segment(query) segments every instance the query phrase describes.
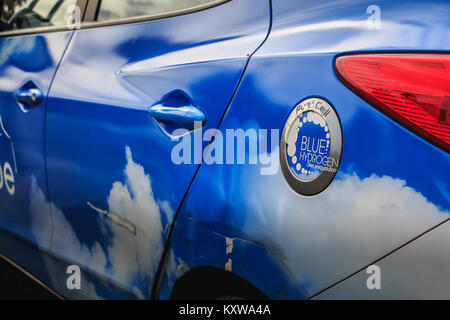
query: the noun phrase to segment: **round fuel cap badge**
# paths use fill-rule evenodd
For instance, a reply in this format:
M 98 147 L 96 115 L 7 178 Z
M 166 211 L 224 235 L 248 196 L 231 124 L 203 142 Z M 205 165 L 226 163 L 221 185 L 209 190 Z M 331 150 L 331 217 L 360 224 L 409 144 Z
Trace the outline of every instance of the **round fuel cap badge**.
M 324 190 L 331 182 L 336 174 L 340 162 L 342 147 L 342 135 L 340 123 L 337 115 L 334 109 L 326 100 L 319 98 L 309 98 L 299 103 L 290 114 L 284 126 L 281 139 L 280 154 L 282 171 L 289 185 L 298 193 L 304 195 L 314 195 Z

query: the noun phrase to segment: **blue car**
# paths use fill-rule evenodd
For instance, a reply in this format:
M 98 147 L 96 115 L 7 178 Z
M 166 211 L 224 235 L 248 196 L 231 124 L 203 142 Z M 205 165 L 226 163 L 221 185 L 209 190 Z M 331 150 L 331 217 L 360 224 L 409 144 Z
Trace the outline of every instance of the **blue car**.
M 389 1 L 261 0 L 0 0 L 0 256 L 21 268 L 60 297 L 78 299 L 450 299 L 450 19 L 450 2 L 442 0 Z

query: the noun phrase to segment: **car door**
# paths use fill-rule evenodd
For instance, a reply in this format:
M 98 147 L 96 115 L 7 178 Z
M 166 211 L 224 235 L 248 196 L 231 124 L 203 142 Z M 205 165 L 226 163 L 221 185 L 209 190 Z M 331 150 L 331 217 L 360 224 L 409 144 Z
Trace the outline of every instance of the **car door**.
M 0 168 L 0 228 L 44 249 L 50 249 L 51 233 L 51 220 L 47 197 L 44 151 L 44 122 L 46 97 L 57 67 L 70 40 L 73 31 L 66 28 L 67 9 L 76 4 L 76 0 L 53 1 L 45 0 L 5 0 L 0 2 Z
M 269 1 L 253 0 L 215 1 L 208 0 L 186 1 L 104 1 L 89 1 L 87 16 L 93 18 L 76 31 L 58 71 L 49 95 L 46 125 L 46 154 L 48 179 L 54 227 L 52 253 L 64 261 L 79 265 L 82 274 L 94 275 L 83 291 L 69 291 L 62 285 L 62 293 L 69 297 L 103 297 L 95 281 L 112 283 L 140 298 L 147 298 L 157 271 L 172 221 L 202 157 L 202 149 L 208 141 L 202 141 L 202 134 L 217 127 L 238 85 L 250 55 L 254 52 L 267 36 L 270 22 Z M 176 147 L 182 140 L 187 144 L 184 152 L 177 153 Z

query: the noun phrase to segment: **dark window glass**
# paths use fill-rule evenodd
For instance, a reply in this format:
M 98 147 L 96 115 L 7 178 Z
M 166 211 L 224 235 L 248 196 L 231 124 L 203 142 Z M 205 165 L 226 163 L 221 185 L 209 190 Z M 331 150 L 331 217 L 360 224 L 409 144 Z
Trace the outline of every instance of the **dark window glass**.
M 0 0 L 1 9 L 0 16 L 0 31 L 14 30 L 50 26 L 61 26 L 66 25 L 69 17 L 68 8 L 73 5 L 76 5 L 77 0 Z
M 193 8 L 197 6 L 218 1 L 216 0 L 102 0 L 97 20 L 100 21 L 149 15 L 166 13 L 180 10 Z

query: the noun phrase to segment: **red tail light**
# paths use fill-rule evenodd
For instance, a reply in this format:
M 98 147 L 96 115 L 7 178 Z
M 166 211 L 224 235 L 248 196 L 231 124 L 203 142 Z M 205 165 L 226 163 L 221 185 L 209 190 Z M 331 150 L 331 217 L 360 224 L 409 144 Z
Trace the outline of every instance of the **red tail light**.
M 337 57 L 336 68 L 337 74 L 341 81 L 358 95 L 400 124 L 447 151 L 450 152 L 450 54 L 390 53 L 392 54 L 357 54 Z

